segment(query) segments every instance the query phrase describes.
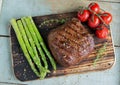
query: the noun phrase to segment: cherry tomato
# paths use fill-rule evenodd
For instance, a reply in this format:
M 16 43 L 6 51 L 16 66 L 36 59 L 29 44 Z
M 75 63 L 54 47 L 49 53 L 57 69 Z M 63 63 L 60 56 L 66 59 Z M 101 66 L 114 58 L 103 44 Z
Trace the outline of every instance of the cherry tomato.
M 98 30 L 97 29 L 95 33 L 98 38 L 106 39 L 105 38 L 107 37 L 108 33 L 108 28 L 106 26 L 102 25 L 103 26 L 98 26 L 99 29 Z
M 100 6 L 96 3 L 92 2 L 94 3 L 90 3 L 88 7 L 91 11 L 94 11 L 90 13 L 94 14 L 93 13 L 93 12 L 98 13 L 100 10 Z
M 92 15 L 88 20 L 88 26 L 94 29 L 100 24 L 100 20 L 99 19 L 96 15 Z
M 83 22 L 87 21 L 90 15 L 90 12 L 87 10 L 81 10 L 80 12 L 79 10 L 77 17 L 78 15 L 78 19 L 82 22 Z
M 101 17 L 106 24 L 109 24 L 112 20 L 112 15 L 110 13 L 106 12 L 104 12 L 101 16 Z

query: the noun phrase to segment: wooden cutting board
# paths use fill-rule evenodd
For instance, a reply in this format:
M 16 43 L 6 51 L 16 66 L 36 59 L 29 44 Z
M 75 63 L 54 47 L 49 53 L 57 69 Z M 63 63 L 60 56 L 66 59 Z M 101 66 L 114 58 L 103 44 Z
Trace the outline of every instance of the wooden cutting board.
M 109 33 L 107 40 L 101 39 L 96 38 L 94 34 L 90 29 L 90 33 L 93 35 L 95 43 L 95 50 L 89 55 L 87 59 L 84 60 L 79 64 L 75 66 L 67 67 L 63 67 L 58 64 L 57 63 L 57 68 L 56 72 L 53 71 L 50 65 L 49 66 L 51 73 L 49 73 L 46 77 L 46 78 L 59 76 L 69 74 L 79 73 L 83 73 L 93 71 L 99 71 L 111 68 L 113 65 L 115 61 L 114 51 L 113 46 L 111 35 L 111 33 Z M 14 73 L 17 79 L 19 79 L 21 81 L 26 81 L 38 79 L 38 77 L 34 74 L 29 65 L 20 47 L 18 42 L 14 31 L 11 26 L 10 30 L 11 40 L 12 61 L 13 65 Z M 62 23 L 57 23 L 52 21 L 53 19 L 64 19 L 68 21 L 72 18 L 75 17 L 77 17 L 76 14 L 77 16 L 76 12 L 69 12 L 71 13 L 56 14 L 52 15 L 40 16 L 33 17 L 34 20 L 46 44 L 47 44 L 47 36 L 50 30 L 54 29 L 58 26 L 62 25 Z M 96 58 L 96 51 L 103 46 L 103 42 L 104 43 L 107 42 L 106 51 L 105 53 L 104 51 L 104 56 L 97 61 L 95 66 L 94 67 L 93 63 Z M 86 24 L 87 23 L 83 23 L 86 28 L 89 29 Z M 51 21 L 51 22 L 52 23 L 48 23 L 45 21 Z

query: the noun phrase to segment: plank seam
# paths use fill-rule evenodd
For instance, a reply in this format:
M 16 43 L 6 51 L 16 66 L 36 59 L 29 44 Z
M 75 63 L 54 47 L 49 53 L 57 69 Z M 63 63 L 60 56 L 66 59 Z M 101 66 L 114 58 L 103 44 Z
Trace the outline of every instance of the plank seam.
M 114 47 L 120 47 L 120 45 L 114 45 Z
M 0 35 L 0 37 L 11 37 L 8 35 Z

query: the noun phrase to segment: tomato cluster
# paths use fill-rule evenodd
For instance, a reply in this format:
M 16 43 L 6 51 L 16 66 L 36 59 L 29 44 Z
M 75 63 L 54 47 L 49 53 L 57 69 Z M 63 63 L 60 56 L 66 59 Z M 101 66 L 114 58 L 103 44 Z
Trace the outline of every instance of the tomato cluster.
M 103 11 L 101 12 L 100 6 L 96 3 L 92 2 L 94 3 L 90 3 L 87 8 L 81 9 L 79 10 L 77 15 L 79 20 L 82 22 L 87 22 L 89 27 L 94 30 L 95 30 L 95 33 L 98 38 L 106 38 L 108 34 L 108 26 L 112 20 L 112 15 L 110 13 Z

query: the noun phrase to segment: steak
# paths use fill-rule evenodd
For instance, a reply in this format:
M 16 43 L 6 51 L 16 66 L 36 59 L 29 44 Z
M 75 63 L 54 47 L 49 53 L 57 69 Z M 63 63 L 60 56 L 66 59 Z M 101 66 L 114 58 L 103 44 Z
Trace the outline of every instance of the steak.
M 88 31 L 81 23 L 78 19 L 74 18 L 72 20 L 57 28 L 52 30 L 49 34 L 48 37 L 48 44 L 51 51 L 56 61 L 63 66 L 70 66 L 75 65 L 79 63 L 85 59 L 86 58 L 88 58 L 88 56 L 92 51 L 94 48 L 94 40 L 92 36 Z

